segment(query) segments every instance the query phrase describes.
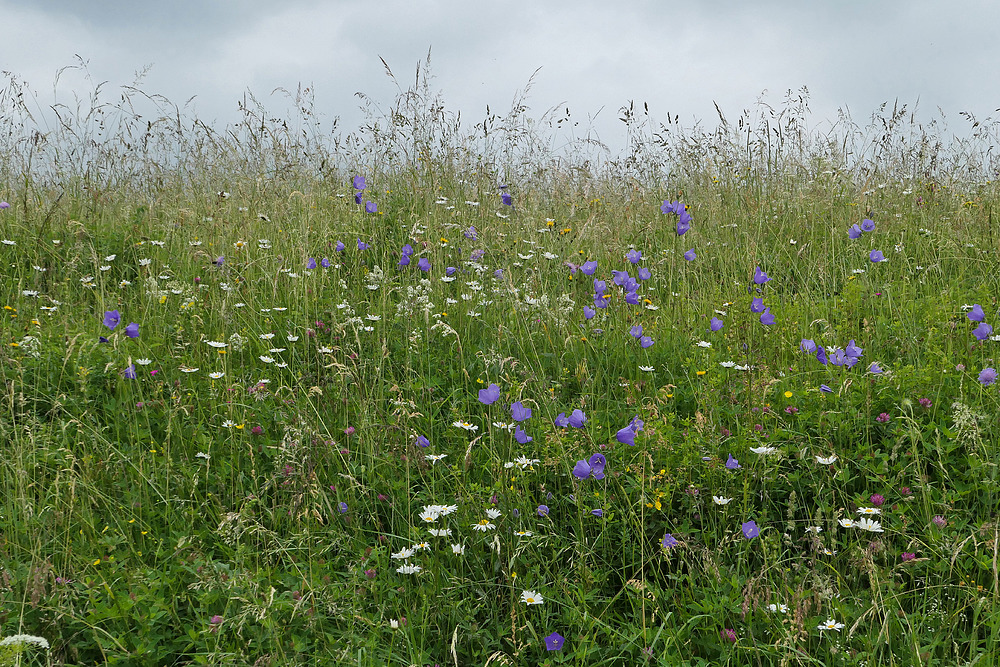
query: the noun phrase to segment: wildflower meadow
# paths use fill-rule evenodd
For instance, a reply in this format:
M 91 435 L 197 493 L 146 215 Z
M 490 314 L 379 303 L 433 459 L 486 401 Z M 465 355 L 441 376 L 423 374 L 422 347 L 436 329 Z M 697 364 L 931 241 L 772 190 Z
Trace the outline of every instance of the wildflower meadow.
M 568 122 L 562 109 L 534 117 L 521 97 L 508 113 L 463 126 L 419 73 L 415 85 L 384 107 L 364 97 L 370 122 L 351 133 L 330 126 L 299 90 L 282 118 L 251 98 L 234 128 L 214 130 L 156 96 L 120 96 L 99 90 L 52 125 L 40 124 L 21 80 L 11 77 L 0 95 L 0 228 L 3 284 L 0 435 L 0 664 L 123 665 L 991 665 L 1000 660 L 998 431 L 1000 411 L 1000 244 L 997 123 L 919 124 L 905 109 L 879 108 L 869 121 L 813 130 L 801 95 L 709 130 L 657 123 L 634 103 L 620 109 L 628 146 L 620 153 Z

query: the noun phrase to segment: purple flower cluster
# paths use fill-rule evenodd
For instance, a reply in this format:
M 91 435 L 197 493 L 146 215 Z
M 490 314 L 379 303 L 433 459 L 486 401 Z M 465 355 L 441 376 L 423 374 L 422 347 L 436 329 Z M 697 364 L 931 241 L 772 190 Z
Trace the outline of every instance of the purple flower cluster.
M 595 453 L 587 461 L 581 460 L 577 461 L 573 469 L 572 474 L 577 478 L 581 480 L 585 480 L 591 478 L 599 480 L 605 478 L 604 471 L 606 463 L 606 459 L 601 453 Z
M 848 231 L 849 238 L 854 239 L 860 238 L 864 232 L 872 232 L 875 228 L 875 222 L 869 219 L 866 219 L 862 221 L 861 225 L 855 224 L 851 226 Z
M 977 340 L 982 341 L 990 337 L 993 331 L 993 327 L 989 324 L 985 322 L 985 314 L 980 304 L 974 304 L 972 309 L 967 315 L 968 319 L 973 322 L 977 322 L 978 326 L 973 331 L 973 335 Z
M 686 207 L 678 200 L 671 202 L 665 200 L 661 206 L 661 211 L 665 214 L 676 214 L 678 218 L 676 229 L 678 237 L 684 235 L 690 228 L 692 220 L 692 216 L 687 212 Z
M 587 423 L 587 418 L 584 412 L 579 409 L 575 409 L 568 418 L 564 412 L 561 412 L 554 421 L 555 426 L 562 428 L 569 426 L 575 428 L 581 428 Z
M 846 348 L 836 348 L 828 354 L 822 345 L 818 345 L 811 339 L 802 339 L 800 343 L 800 350 L 810 354 L 814 353 L 817 360 L 824 365 L 831 364 L 835 366 L 845 366 L 850 369 L 857 363 L 863 355 L 863 349 L 857 346 L 854 339 L 850 340 Z M 881 372 L 876 363 L 872 364 L 871 371 L 875 373 Z

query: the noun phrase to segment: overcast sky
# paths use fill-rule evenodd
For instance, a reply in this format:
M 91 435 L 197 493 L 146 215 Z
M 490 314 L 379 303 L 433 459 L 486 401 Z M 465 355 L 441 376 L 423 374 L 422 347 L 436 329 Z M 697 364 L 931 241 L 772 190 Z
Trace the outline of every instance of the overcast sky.
M 193 97 L 193 108 L 201 119 L 221 126 L 238 120 L 237 103 L 249 89 L 276 111 L 286 107 L 272 89 L 313 86 L 319 108 L 328 119 L 338 115 L 346 129 L 362 121 L 357 90 L 388 106 L 396 92 L 379 58 L 385 59 L 404 87 L 412 81 L 416 65 L 431 50 L 432 73 L 448 107 L 472 122 L 483 119 L 486 107 L 504 112 L 535 70 L 540 68 L 527 101 L 536 117 L 555 105 L 568 106 L 583 126 L 591 116 L 600 135 L 613 144 L 619 140 L 618 108 L 632 100 L 646 102 L 655 118 L 677 113 L 683 125 L 716 123 L 713 101 L 732 119 L 761 97 L 778 107 L 788 89 L 809 88 L 814 127 L 836 117 L 837 108 L 848 107 L 856 121 L 865 121 L 881 102 L 898 100 L 930 120 L 941 107 L 952 130 L 963 128 L 959 110 L 987 117 L 1000 107 L 999 43 L 1000 3 L 993 0 L 713 0 L 525 2 L 458 0 L 274 0 L 132 0 L 128 2 L 96 0 L 0 0 L 4 27 L 0 47 L 0 68 L 27 80 L 43 105 L 50 102 L 56 70 L 83 58 L 92 78 L 113 88 L 131 82 L 136 71 L 151 66 L 143 88 L 180 104 Z M 59 99 L 66 102 L 89 85 L 78 72 L 66 72 L 58 88 Z

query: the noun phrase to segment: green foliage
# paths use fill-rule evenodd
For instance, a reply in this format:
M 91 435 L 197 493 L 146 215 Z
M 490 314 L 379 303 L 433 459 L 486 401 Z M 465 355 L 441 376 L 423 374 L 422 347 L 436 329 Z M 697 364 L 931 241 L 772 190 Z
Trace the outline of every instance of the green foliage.
M 78 184 L 57 199 L 29 182 L 2 194 L 17 205 L 0 212 L 6 284 L 13 286 L 3 312 L 0 511 L 4 527 L 0 581 L 0 631 L 48 638 L 47 664 L 171 664 L 912 665 L 990 664 L 999 654 L 997 391 L 978 382 L 980 369 L 997 365 L 997 341 L 975 339 L 963 305 L 979 303 L 995 326 L 1000 282 L 993 210 L 997 184 L 887 178 L 873 191 L 860 170 L 787 160 L 788 173 L 773 170 L 775 156 L 746 168 L 679 155 L 670 192 L 642 183 L 639 164 L 624 176 L 538 167 L 537 180 L 509 183 L 515 206 L 503 206 L 496 185 L 501 165 L 456 151 L 444 160 L 414 122 L 370 137 L 386 161 L 360 162 L 377 215 L 357 207 L 346 171 L 278 173 L 286 146 L 255 163 L 225 162 L 176 183 L 168 173 L 115 190 Z M 822 364 L 799 347 L 803 338 L 832 351 L 853 341 L 865 350 L 858 366 Z M 637 270 L 624 257 L 631 244 L 651 273 L 630 305 L 610 272 Z M 658 206 L 681 187 L 695 224 L 682 238 Z M 604 478 L 580 480 L 571 471 L 597 453 L 608 460 Z M 509 406 L 517 400 L 533 412 L 520 426 L 533 441 L 517 442 Z M 596 278 L 607 281 L 608 304 L 587 320 Z M 874 506 L 882 532 L 844 526 Z M 554 426 L 556 416 L 579 409 L 588 417 L 583 428 Z M 635 416 L 645 421 L 631 448 L 615 437 Z M 750 305 L 761 297 L 778 321 L 765 327 Z M 876 230 L 851 241 L 846 230 L 867 216 Z M 566 637 L 561 651 L 546 651 L 544 639 L 555 631 Z M 430 521 L 420 515 L 428 505 L 456 506 Z M 476 399 L 492 383 L 502 394 L 491 406 Z M 760 286 L 750 283 L 757 265 L 774 279 Z M 113 332 L 101 323 L 110 309 L 122 316 Z M 645 349 L 631 332 L 637 325 L 655 342 Z M 410 266 L 397 266 L 405 243 L 414 249 Z M 740 529 L 752 519 L 761 531 L 751 540 Z M 542 605 L 522 602 L 523 590 L 541 594 Z M 569 266 L 598 261 L 592 277 Z M 881 249 L 890 261 L 870 263 L 870 249 Z

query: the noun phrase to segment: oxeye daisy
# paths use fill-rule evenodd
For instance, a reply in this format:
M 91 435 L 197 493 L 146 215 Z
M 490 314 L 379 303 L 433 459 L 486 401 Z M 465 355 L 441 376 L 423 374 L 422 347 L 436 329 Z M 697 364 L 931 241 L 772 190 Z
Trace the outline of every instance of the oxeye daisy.
M 481 532 L 486 532 L 489 530 L 495 530 L 496 526 L 487 519 L 483 519 L 476 524 L 471 525 L 472 529 Z
M 542 596 L 536 592 L 531 590 L 524 590 L 521 595 L 521 601 L 528 605 L 539 605 L 543 604 L 544 600 Z

